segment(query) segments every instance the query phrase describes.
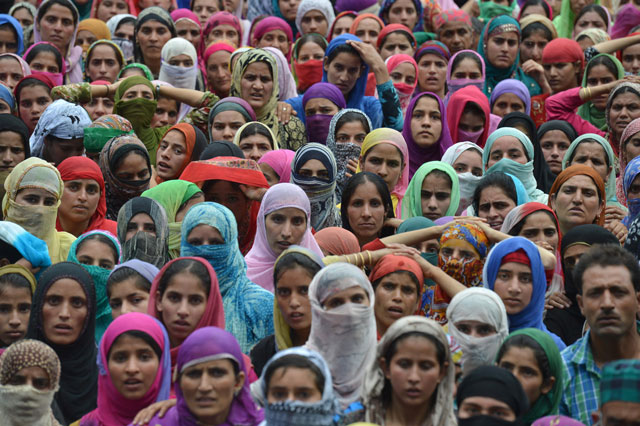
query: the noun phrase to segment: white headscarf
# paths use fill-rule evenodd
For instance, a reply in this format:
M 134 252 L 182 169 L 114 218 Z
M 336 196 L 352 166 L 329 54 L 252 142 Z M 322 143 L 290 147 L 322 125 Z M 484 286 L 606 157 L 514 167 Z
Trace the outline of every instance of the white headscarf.
M 329 36 L 331 28 L 335 18 L 333 7 L 330 1 L 326 0 L 302 0 L 298 7 L 295 22 L 298 30 L 302 35 L 301 23 L 303 18 L 306 13 L 313 10 L 317 10 L 324 15 L 328 23 L 327 31 L 325 37 Z
M 462 348 L 462 366 L 465 374 L 482 365 L 489 365 L 493 364 L 498 351 L 502 343 L 509 333 L 507 313 L 502 301 L 496 293 L 485 288 L 475 287 L 465 290 L 455 295 L 448 306 L 446 314 L 449 321 L 449 332 Z M 455 324 L 462 321 L 475 321 L 490 325 L 496 330 L 496 334 L 483 337 L 475 337 L 462 333 L 456 328 Z
M 457 173 L 459 179 L 460 201 L 456 215 L 460 215 L 465 210 L 472 204 L 473 196 L 476 188 L 483 176 L 476 176 L 469 172 L 465 172 L 463 173 Z M 442 156 L 442 161 L 453 166 L 457 159 L 465 152 L 470 149 L 476 150 L 482 158 L 483 153 L 483 149 L 474 143 L 466 141 L 468 142 L 459 142 L 449 147 Z
M 359 399 L 362 385 L 366 371 L 364 367 L 374 361 L 377 334 L 374 312 L 374 292 L 368 279 L 361 269 L 353 265 L 345 263 L 334 263 L 324 268 L 316 274 L 309 287 L 309 295 L 312 311 L 312 322 L 310 335 L 305 347 L 321 354 L 330 367 L 333 382 L 342 408 L 346 408 L 352 403 Z M 353 287 L 362 287 L 369 297 L 369 306 L 352 303 L 348 303 L 328 310 L 323 307 L 323 303 L 332 295 Z
M 131 18 L 135 21 L 137 19 L 136 16 L 129 14 L 117 14 L 119 15 L 112 16 L 106 23 L 107 26 L 113 38 L 114 36 L 115 38 L 115 33 L 122 20 L 127 18 Z
M 64 100 L 56 100 L 47 107 L 42 114 L 34 131 L 30 138 L 30 148 L 32 157 L 42 157 L 45 137 L 51 135 L 57 138 L 64 139 L 84 138 L 84 128 L 88 127 L 92 121 L 87 112 L 84 108 L 78 105 L 70 103 Z
M 195 89 L 199 68 L 198 69 L 197 53 L 192 43 L 183 38 L 177 37 L 168 41 L 163 47 L 161 53 L 162 62 L 159 74 L 159 80 L 165 81 L 178 88 Z M 193 65 L 187 68 L 179 66 L 170 65 L 169 62 L 172 58 L 181 55 L 187 55 L 192 59 Z

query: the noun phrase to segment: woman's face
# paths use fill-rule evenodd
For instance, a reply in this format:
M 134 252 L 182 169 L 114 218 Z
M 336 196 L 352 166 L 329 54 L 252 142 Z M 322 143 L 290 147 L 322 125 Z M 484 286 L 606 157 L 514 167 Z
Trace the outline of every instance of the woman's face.
M 142 24 L 137 33 L 136 38 L 145 61 L 149 60 L 154 61 L 160 60 L 162 47 L 171 39 L 172 35 L 168 27 L 159 22 L 154 20 L 149 20 Z
M 416 144 L 421 148 L 426 149 L 430 149 L 437 143 L 441 136 L 442 132 L 442 117 L 438 101 L 430 96 L 422 96 L 414 106 L 411 122 L 411 128 L 412 136 Z
M 17 39 L 15 31 L 11 28 L 2 28 L 0 31 L 0 53 L 17 53 L 18 48 Z
M 40 34 L 42 41 L 47 41 L 54 44 L 65 56 L 76 27 L 72 11 L 68 8 L 59 4 L 53 4 L 42 17 L 39 22 L 35 24 Z
M 344 33 L 348 33 L 352 24 L 355 19 L 355 16 L 346 15 L 334 21 L 333 30 L 331 37 L 332 39 Z
M 640 118 L 640 96 L 630 92 L 626 92 L 618 95 L 613 99 L 609 112 L 609 126 L 615 134 L 618 141 L 624 131 L 624 130 L 630 122 L 637 118 Z
M 469 172 L 476 176 L 482 176 L 483 172 L 482 167 L 482 156 L 477 150 L 473 149 L 468 149 L 458 156 L 458 158 L 454 162 L 452 166 L 458 175 L 459 174 Z
M 314 98 L 310 99 L 304 107 L 306 118 L 318 114 L 334 116 L 339 110 L 337 105 L 328 99 L 324 98 Z
M 414 67 L 411 63 L 407 62 L 402 62 L 391 71 L 390 76 L 394 84 L 405 84 L 412 87 L 415 83 L 417 78 L 416 71 Z
M 168 62 L 169 65 L 175 66 L 183 68 L 189 68 L 194 66 L 194 62 L 193 60 L 189 55 L 185 54 L 182 54 L 171 57 Z
M 114 258 L 113 246 L 108 245 L 103 242 L 96 239 L 92 239 L 83 242 L 80 246 L 76 253 L 79 264 L 98 266 L 102 268 L 112 270 L 118 260 Z
M 261 48 L 268 47 L 273 47 L 280 50 L 285 56 L 289 54 L 291 44 L 287 36 L 283 30 L 276 29 L 265 33 L 258 43 L 257 47 Z
M 520 164 L 526 164 L 528 160 L 527 159 L 524 147 L 520 141 L 515 136 L 502 136 L 495 141 L 491 147 L 489 158 L 487 163 L 486 170 L 504 158 L 512 160 Z
M 20 134 L 12 131 L 2 131 L 0 134 L 0 172 L 10 171 L 19 163 L 26 158 L 25 145 Z
M 61 278 L 52 284 L 46 292 L 42 309 L 42 321 L 43 331 L 47 342 L 56 345 L 69 345 L 77 341 L 81 334 L 88 314 L 88 305 L 87 296 L 81 285 L 75 280 L 71 278 Z
M 419 76 L 418 77 L 418 86 L 423 91 L 429 91 L 437 94 L 443 92 L 446 80 L 447 62 L 443 58 L 436 54 L 426 53 L 420 59 L 418 63 Z
M 202 246 L 221 245 L 225 244 L 224 238 L 221 234 L 218 229 L 212 226 L 204 224 L 201 224 L 194 227 L 189 233 L 187 240 L 188 243 L 193 246 Z
M 192 207 L 200 203 L 204 202 L 204 196 L 202 192 L 199 192 L 184 203 L 180 207 L 177 212 L 175 222 L 181 222 L 184 218 L 190 209 Z
M 516 202 L 509 197 L 507 195 L 500 187 L 495 186 L 491 186 L 482 190 L 480 195 L 477 216 L 486 219 L 490 227 L 496 230 L 500 230 L 505 217 L 512 209 L 516 207 Z
M 288 207 L 277 210 L 266 215 L 265 220 L 265 230 L 268 244 L 273 253 L 278 256 L 292 245 L 299 245 L 303 238 L 307 229 L 307 217 L 304 211 L 294 207 Z
M 302 0 L 278 0 L 278 4 L 281 12 L 285 20 L 293 22 L 295 20 L 298 7 Z
M 119 336 L 109 350 L 108 367 L 109 374 L 111 381 L 116 389 L 125 399 L 132 400 L 138 400 L 144 397 L 153 384 L 159 371 L 160 361 L 156 353 L 150 345 L 144 339 L 124 334 Z
M 160 97 L 157 102 L 157 106 L 151 122 L 151 128 L 157 128 L 167 126 L 172 126 L 176 124 L 178 120 L 178 104 L 175 100 L 163 97 Z
M 540 144 L 544 158 L 553 173 L 557 175 L 562 171 L 562 160 L 571 143 L 568 136 L 562 130 L 549 130 L 540 139 Z M 640 146 L 638 151 L 640 154 Z
M 592 10 L 583 14 L 580 18 L 575 21 L 573 32 L 573 36 L 574 38 L 581 32 L 587 29 L 593 28 L 598 29 L 605 31 L 607 30 L 607 24 L 598 13 Z
M 153 100 L 154 98 L 153 92 L 151 88 L 144 84 L 137 84 L 127 89 L 122 96 L 122 100 L 130 100 L 138 98 L 148 99 L 149 100 Z
M 401 176 L 405 165 L 401 153 L 397 147 L 388 143 L 381 143 L 371 148 L 367 153 L 365 158 L 361 162 L 363 171 L 371 172 L 376 174 L 382 178 L 391 192 L 394 189 Z
M 576 175 L 565 182 L 559 189 L 557 193 L 550 196 L 551 202 L 551 206 L 556 213 L 562 230 L 565 233 L 572 228 L 579 225 L 588 224 L 592 224 L 604 206 L 604 202 L 599 201 L 598 189 L 595 183 L 589 176 L 583 175 Z
M 236 393 L 240 391 L 244 385 L 245 375 L 241 370 L 236 376 L 232 362 L 228 359 L 217 359 L 190 366 L 179 375 L 179 385 L 190 413 L 202 424 L 221 424 L 225 422 Z
M 468 335 L 472 337 L 480 338 L 488 336 L 497 334 L 495 327 L 489 324 L 478 321 L 472 320 L 467 320 L 463 321 L 455 322 L 455 327 L 462 333 Z
M 318 10 L 310 10 L 303 16 L 301 22 L 300 27 L 302 35 L 312 33 L 316 33 L 321 35 L 325 35 L 328 30 L 328 22 L 326 18 L 323 13 Z
M 363 69 L 363 65 L 360 56 L 346 52 L 342 52 L 337 54 L 331 63 L 327 64 L 327 60 L 325 58 L 324 69 L 327 74 L 327 81 L 339 88 L 345 97 L 346 98 L 354 87 Z
M 278 306 L 286 322 L 290 328 L 296 331 L 306 331 L 310 330 L 311 322 L 311 308 L 308 293 L 308 288 L 313 278 L 306 269 L 300 266 L 288 269 L 279 276 L 276 283 L 275 295 Z
M 308 41 L 299 47 L 298 53 L 298 57 L 297 62 L 300 64 L 306 63 L 310 60 L 322 60 L 324 57 L 324 49 L 319 45 L 312 41 Z
M 16 204 L 27 206 L 44 206 L 48 207 L 55 206 L 58 200 L 54 194 L 42 188 L 26 188 L 20 190 L 17 194 L 15 200 Z
M 511 372 L 518 380 L 522 386 L 528 398 L 531 405 L 535 404 L 539 397 L 549 392 L 552 388 L 555 381 L 554 377 L 546 384 L 534 352 L 531 348 L 511 346 L 503 355 L 499 361 L 498 366 Z
M 28 288 L 20 288 L 9 285 L 3 284 L 0 293 L 2 300 L 0 303 L 0 344 L 7 346 L 25 337 L 30 316 L 32 300 L 31 290 Z
M 91 56 L 86 68 L 86 72 L 91 81 L 100 80 L 105 80 L 112 83 L 116 81 L 118 73 L 121 67 L 115 53 L 114 48 L 106 44 L 101 44 L 94 47 L 91 52 Z
M 246 123 L 246 119 L 240 112 L 234 111 L 222 111 L 215 116 L 212 123 L 210 132 L 212 141 L 220 141 L 218 140 L 232 141 L 240 127 Z
M 440 247 L 439 256 L 447 262 L 449 259 L 456 260 L 460 262 L 465 261 L 479 260 L 480 256 L 472 244 L 464 240 L 458 239 L 449 239 Z
M 175 179 L 179 176 L 188 160 L 187 153 L 186 139 L 183 133 L 178 130 L 170 130 L 163 138 L 158 148 L 156 160 L 156 171 L 159 177 L 165 180 Z
M 96 18 L 106 22 L 112 17 L 119 14 L 125 14 L 129 13 L 129 8 L 127 2 L 124 0 L 104 0 L 99 3 L 96 12 Z
M 265 62 L 254 62 L 247 67 L 241 79 L 241 90 L 242 98 L 246 100 L 254 110 L 258 111 L 268 103 L 272 95 L 274 84 L 270 68 Z
M 192 3 L 192 11 L 199 17 L 200 22 L 203 29 L 206 25 L 208 18 L 220 10 L 220 2 L 216 0 L 194 0 Z
M 207 79 L 212 90 L 221 97 L 227 96 L 229 92 L 231 83 L 231 72 L 229 68 L 231 53 L 223 50 L 214 53 L 207 59 Z
M 500 265 L 494 284 L 494 291 L 500 297 L 504 304 L 508 315 L 515 315 L 523 311 L 531 301 L 533 289 L 533 283 L 532 274 L 530 266 L 520 263 L 512 262 L 508 262 Z
M 38 84 L 36 85 L 25 87 L 20 90 L 18 111 L 20 117 L 28 127 L 31 134 L 36 126 L 43 111 L 53 102 L 48 87 L 43 86 Z
M 175 24 L 177 36 L 187 40 L 198 50 L 200 48 L 200 44 L 201 34 L 200 27 L 193 22 L 188 19 L 181 19 Z
M 205 197 L 205 201 L 212 202 L 216 202 L 223 205 L 231 210 L 238 224 L 239 237 L 242 237 L 243 233 L 242 231 L 246 232 L 250 202 L 238 186 L 229 181 L 217 180 L 208 182 L 203 188 Z
M 0 59 L 0 82 L 9 88 L 13 91 L 18 82 L 24 77 L 22 68 L 19 63 L 15 58 L 11 57 L 4 57 Z
M 135 28 L 133 22 L 126 22 L 119 25 L 114 33 L 114 37 L 128 40 L 133 42 L 134 38 Z
M 465 108 L 458 124 L 459 129 L 465 132 L 469 133 L 473 133 L 482 132 L 484 128 L 485 122 L 484 116 L 475 111 L 475 109 L 471 109 L 466 107 Z
M 91 102 L 81 105 L 86 109 L 90 116 L 92 120 L 94 120 L 104 115 L 110 114 L 113 112 L 114 104 L 113 99 L 106 97 L 93 97 Z
M 367 134 L 367 131 L 361 121 L 357 120 L 356 121 L 346 122 L 338 129 L 336 131 L 335 139 L 337 143 L 353 143 L 359 146 L 361 146 Z
M 141 212 L 136 214 L 132 217 L 127 225 L 127 231 L 125 237 L 125 242 L 129 240 L 135 236 L 139 232 L 145 232 L 153 236 L 156 236 L 156 227 L 154 222 L 150 215 L 143 212 Z
M 506 32 L 489 37 L 486 50 L 487 59 L 494 67 L 501 69 L 509 68 L 515 63 L 519 47 L 519 35 L 515 32 Z
M 238 146 L 243 151 L 245 158 L 253 160 L 257 162 L 262 156 L 273 149 L 269 140 L 267 137 L 261 134 L 253 134 L 255 135 L 248 136 L 241 139 Z
M 22 29 L 34 24 L 34 18 L 26 7 L 20 7 L 14 11 L 12 15 L 15 19 L 19 21 L 22 27 Z
M 586 84 L 588 88 L 610 83 L 617 80 L 617 76 L 612 73 L 605 65 L 600 64 L 589 67 Z M 599 110 L 603 112 L 606 107 L 609 94 L 608 93 L 604 93 L 591 100 L 592 104 Z
M 385 378 L 390 382 L 394 399 L 407 408 L 422 409 L 429 404 L 440 383 L 446 374 L 448 365 L 440 365 L 437 349 L 433 343 L 428 338 L 420 336 L 409 336 L 396 343 L 396 352 L 390 360 L 381 359 Z
M 391 6 L 386 14 L 386 21 L 390 24 L 401 24 L 412 30 L 414 29 L 419 19 L 415 4 L 412 0 L 396 0 Z
M 382 29 L 379 22 L 372 18 L 365 18 L 359 22 L 355 32 L 355 36 L 361 39 L 362 42 L 369 44 L 376 47 L 378 35 Z
M 235 44 L 236 47 L 241 45 L 240 35 L 235 27 L 228 25 L 219 25 L 214 27 L 207 37 L 207 45 L 217 42 L 226 40 L 230 41 Z
M 147 313 L 149 297 L 149 292 L 140 289 L 137 283 L 137 277 L 131 277 L 120 282 L 110 285 L 109 305 L 111 306 L 113 320 L 121 315 L 132 312 Z
M 636 43 L 622 50 L 622 64 L 625 71 L 636 75 L 640 74 L 640 43 Z
M 349 225 L 361 244 L 372 241 L 378 236 L 383 227 L 386 213 L 384 204 L 380 195 L 374 183 L 367 181 L 356 187 L 347 206 L 347 216 L 349 221 Z
M 364 305 L 365 306 L 370 306 L 370 301 L 367 293 L 361 286 L 354 286 L 338 292 L 329 296 L 329 297 L 322 302 L 322 307 L 326 310 L 332 310 L 348 303 Z
M 512 112 L 525 112 L 525 106 L 523 101 L 516 94 L 512 93 L 504 93 L 497 98 L 493 105 L 491 112 L 499 117 L 503 117 L 508 114 Z
M 545 64 L 543 65 L 546 79 L 548 81 L 553 93 L 558 93 L 577 86 L 578 85 L 578 81 L 577 77 L 579 70 L 578 66 L 573 63 L 557 63 Z
M 573 157 L 569 165 L 581 164 L 594 169 L 600 176 L 606 184 L 611 171 L 604 148 L 596 142 L 583 142 L 578 145 L 573 154 Z
M 524 40 L 522 42 L 520 46 L 520 61 L 523 63 L 530 59 L 542 65 L 542 52 L 550 40 L 545 36 L 544 32 L 539 30 L 532 33 Z M 531 8 L 530 6 L 527 10 L 528 12 Z
M 316 373 L 307 368 L 300 368 L 291 366 L 275 368 L 268 383 L 267 396 L 267 400 L 269 404 L 287 401 L 299 401 L 307 403 L 312 403 L 322 401 L 322 390 L 317 388 L 316 384 Z
M 199 277 L 187 271 L 183 271 L 171 277 L 163 294 L 157 294 L 156 305 L 156 309 L 160 313 L 161 319 L 167 330 L 172 347 L 179 346 L 196 328 L 206 309 L 207 303 L 207 294 L 204 288 L 205 283 L 202 282 Z
M 520 19 L 521 19 L 527 16 L 535 14 L 543 16 L 547 16 L 547 12 L 543 6 L 538 4 L 534 4 L 527 7 L 521 12 Z
M 150 176 L 150 172 L 146 158 L 134 152 L 130 152 L 121 160 L 120 164 L 115 171 L 115 175 L 118 180 L 125 181 L 141 181 L 148 180 Z
M 267 182 L 270 187 L 280 182 L 280 177 L 274 169 L 268 164 L 264 162 L 259 164 L 259 166 Z
M 640 132 L 639 132 L 629 138 L 626 143 L 624 147 L 625 156 L 627 163 L 636 157 L 640 155 Z M 0 140 L 3 140 L 2 135 L 0 132 Z M 0 146 L 2 146 L 2 142 L 0 142 Z
M 311 159 L 306 162 L 302 165 L 298 171 L 299 175 L 309 178 L 316 178 L 326 180 L 324 181 L 329 181 L 329 172 L 325 166 L 322 162 L 316 159 Z
M 483 79 L 482 70 L 478 63 L 474 60 L 470 58 L 464 58 L 459 62 L 454 70 L 452 70 L 452 79 L 471 79 L 476 80 Z
M 421 204 L 423 216 L 434 221 L 445 216 L 451 202 L 452 183 L 450 179 L 439 173 L 432 172 L 423 179 L 421 194 Z
M 75 42 L 75 46 L 80 46 L 82 49 L 85 55 L 91 44 L 98 40 L 96 36 L 91 32 L 87 30 L 80 30 L 77 34 Z
M 397 54 L 407 54 L 411 56 L 415 53 L 411 43 L 407 36 L 402 32 L 395 32 L 389 34 L 385 39 L 384 43 L 380 46 L 380 54 L 383 60 L 385 60 L 391 56 Z
M 529 215 L 525 218 L 524 223 L 520 232 L 518 235 L 523 237 L 535 243 L 543 242 L 549 244 L 555 254 L 557 250 L 559 242 L 559 236 L 555 221 L 548 212 L 543 211 L 539 211 Z
M 419 289 L 415 281 L 414 275 L 404 271 L 396 271 L 388 274 L 381 278 L 375 289 L 375 301 L 374 310 L 378 331 L 381 335 L 397 320 L 406 316 L 415 314 L 419 306 Z

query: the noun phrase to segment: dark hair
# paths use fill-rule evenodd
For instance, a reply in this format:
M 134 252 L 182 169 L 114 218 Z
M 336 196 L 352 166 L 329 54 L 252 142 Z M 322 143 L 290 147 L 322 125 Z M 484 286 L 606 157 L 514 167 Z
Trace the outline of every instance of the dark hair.
M 433 175 L 443 178 L 447 181 L 449 185 L 449 189 L 453 189 L 452 188 L 453 183 L 451 178 L 448 174 L 443 171 L 438 169 L 434 169 L 425 176 L 425 180 L 428 176 Z
M 500 348 L 496 358 L 499 364 L 500 361 L 507 351 L 513 347 L 518 348 L 528 348 L 532 350 L 538 366 L 542 374 L 543 380 L 542 386 L 548 386 L 553 376 L 549 360 L 544 350 L 536 340 L 527 335 L 519 334 L 506 339 Z
M 407 31 L 403 29 L 398 29 L 393 31 L 392 31 L 385 35 L 383 39 L 379 42 L 381 49 L 384 45 L 387 39 L 391 34 L 400 33 L 407 38 L 407 40 L 413 48 L 416 48 L 415 43 L 413 38 L 408 31 Z
M 2 295 L 4 288 L 9 286 L 16 289 L 27 289 L 32 296 L 33 296 L 31 285 L 25 277 L 20 274 L 16 273 L 8 273 L 0 276 L 0 295 Z
M 110 297 L 112 288 L 113 286 L 122 282 L 130 278 L 133 278 L 135 287 L 143 292 L 150 293 L 151 285 L 152 283 L 148 281 L 145 277 L 140 274 L 134 269 L 130 267 L 126 266 L 125 267 L 121 267 L 113 271 L 109 276 L 106 285 L 107 292 L 107 296 Z
M 263 374 L 264 374 L 264 381 L 268 390 L 271 378 L 277 369 L 284 368 L 283 374 L 285 373 L 287 368 L 292 367 L 290 368 L 306 369 L 311 371 L 314 375 L 314 383 L 318 390 L 323 393 L 325 382 L 325 378 L 322 372 L 318 366 L 307 358 L 301 355 L 293 354 L 289 354 L 277 359 L 270 364 Z
M 7 23 L 0 25 L 0 30 L 9 30 L 13 33 L 16 38 L 16 42 L 17 42 L 18 36 L 15 28 L 12 24 L 8 23 Z
M 68 8 L 71 12 L 73 17 L 74 27 L 78 22 L 78 18 L 79 18 L 77 9 L 73 6 L 70 0 L 49 0 L 42 3 L 37 11 L 36 17 L 36 21 L 39 23 L 51 7 L 55 4 Z
M 522 31 L 521 40 L 523 41 L 530 37 L 535 33 L 541 32 L 545 38 L 549 41 L 553 40 L 553 35 L 549 28 L 543 24 L 539 22 L 533 22 L 525 27 Z
M 255 135 L 261 135 L 267 138 L 273 150 L 274 145 L 273 136 L 269 131 L 262 123 L 258 122 L 250 122 L 242 131 L 238 139 L 240 141 L 245 138 Z
M 472 28 L 473 32 L 478 35 L 481 34 L 484 28 L 484 21 L 482 21 L 474 16 L 471 16 L 471 20 Z
M 467 101 L 463 109 L 463 110 L 462 114 L 467 113 L 471 113 L 479 115 L 485 118 L 486 120 L 485 114 L 481 107 L 475 102 L 471 101 Z
M 477 186 L 474 192 L 472 204 L 476 214 L 478 213 L 480 198 L 483 190 L 490 187 L 498 187 L 504 192 L 506 196 L 513 200 L 517 205 L 518 201 L 517 190 L 515 184 L 510 176 L 502 172 L 492 172 L 482 177 Z
M 404 270 L 396 270 L 378 278 L 373 282 L 371 284 L 375 293 L 375 291 L 382 280 L 386 277 L 393 274 L 405 274 L 412 282 L 416 287 L 416 291 L 419 297 L 420 295 L 420 284 L 417 277 L 413 272 Z
M 578 146 L 583 143 L 590 143 L 599 145 L 602 149 L 604 153 L 605 159 L 607 165 L 608 167 L 611 163 L 611 159 L 609 157 L 605 148 L 601 146 L 599 142 L 592 138 L 586 138 L 582 140 L 581 140 L 579 144 L 576 147 L 571 154 L 571 155 L 568 160 L 567 165 L 568 166 L 571 164 L 574 158 Z
M 620 246 L 615 244 L 595 244 L 585 253 L 580 257 L 580 261 L 576 265 L 573 272 L 573 281 L 579 294 L 582 294 L 583 286 L 583 277 L 586 270 L 591 267 L 596 266 L 604 267 L 613 266 L 623 266 L 629 271 L 631 280 L 633 287 L 636 292 L 640 291 L 640 267 L 637 260 L 631 253 Z
M 31 87 L 40 86 L 46 89 L 46 90 L 49 95 L 51 88 L 47 84 L 40 80 L 31 76 L 27 76 L 27 77 L 21 80 L 15 88 L 14 90 L 16 101 L 17 108 L 19 109 L 20 105 L 20 98 L 21 92 L 24 88 Z
M 117 247 L 114 244 L 107 236 L 97 233 L 91 235 L 84 238 L 76 247 L 76 256 L 77 253 L 87 241 L 91 241 L 93 240 L 97 241 L 106 245 L 111 249 L 111 253 L 113 256 L 114 263 L 117 263 L 119 259 Z
M 584 72 L 587 77 L 587 79 L 592 68 L 598 65 L 604 65 L 613 76 L 616 80 L 618 76 L 618 69 L 616 65 L 611 58 L 605 55 L 603 55 L 595 58 L 588 62 Z
M 278 261 L 274 268 L 274 287 L 277 287 L 278 281 L 286 271 L 299 267 L 303 268 L 312 278 L 321 270 L 321 266 L 307 256 L 296 252 L 291 252 L 284 255 Z
M 520 11 L 520 16 L 525 11 L 527 7 L 534 6 L 542 6 L 545 11 L 546 17 L 551 20 L 551 10 L 548 3 L 546 1 L 542 0 L 528 0 L 521 6 Z
M 589 12 L 595 12 L 598 14 L 605 24 L 605 30 L 607 30 L 609 26 L 609 19 L 607 13 L 602 6 L 595 4 L 591 4 L 582 8 L 575 18 L 574 23 L 577 23 L 580 18 Z
M 113 342 L 107 354 L 107 360 L 109 360 L 111 353 L 112 349 L 122 336 L 128 336 L 137 338 L 142 340 L 151 347 L 153 351 L 156 355 L 159 361 L 161 360 L 163 352 L 162 349 L 154 339 L 149 335 L 147 333 L 140 330 L 130 330 L 124 332 L 117 337 Z
M 349 231 L 353 232 L 349 220 L 347 211 L 350 203 L 350 200 L 358 186 L 368 182 L 373 183 L 382 200 L 385 210 L 385 218 L 394 218 L 394 211 L 389 190 L 384 180 L 374 173 L 368 172 L 360 172 L 352 176 L 346 183 L 342 193 L 341 208 L 341 216 L 343 227 Z M 395 230 L 391 227 L 383 226 L 379 236 L 382 237 L 393 235 Z
M 464 59 L 471 59 L 477 64 L 478 68 L 482 71 L 483 67 L 482 68 L 482 63 L 480 59 L 477 55 L 470 52 L 463 51 L 456 56 L 451 63 L 451 73 L 452 75 L 456 68 Z
M 357 121 L 361 123 L 367 134 L 371 131 L 369 123 L 363 114 L 358 112 L 350 111 L 343 114 L 337 121 L 335 127 L 336 134 L 342 126 L 348 123 Z
M 197 277 L 200 281 L 200 283 L 208 298 L 209 296 L 211 278 L 207 269 L 201 262 L 193 259 L 183 258 L 174 261 L 164 272 L 160 278 L 158 285 L 159 299 L 161 299 L 168 286 L 169 282 L 176 274 L 187 272 Z
M 350 45 L 345 43 L 337 46 L 336 48 L 332 50 L 330 54 L 326 58 L 326 65 L 328 65 L 341 53 L 348 53 L 353 55 L 359 58 L 362 65 L 364 62 L 355 48 Z
M 28 64 L 34 60 L 38 54 L 43 53 L 52 53 L 55 57 L 56 63 L 60 72 L 62 72 L 63 66 L 63 58 L 61 52 L 54 46 L 50 44 L 46 43 L 40 43 L 42 44 L 35 45 L 27 54 L 24 58 Z
M 122 61 L 123 57 L 119 53 L 116 48 L 112 43 L 108 43 L 102 42 L 103 43 L 99 43 L 99 45 L 108 46 L 113 52 L 121 68 L 125 65 Z M 97 44 L 94 48 L 89 51 L 85 60 L 85 71 L 90 62 L 91 58 L 91 56 L 98 45 Z
M 314 43 L 321 47 L 325 52 L 328 45 L 326 39 L 320 35 L 316 33 L 309 33 L 300 37 L 295 47 L 294 54 L 295 57 L 298 57 L 300 49 L 302 48 L 302 46 L 308 43 Z
M 528 218 L 532 215 L 539 212 L 543 212 L 547 214 L 552 221 L 556 227 L 556 231 L 560 231 L 558 229 L 557 221 L 553 214 L 549 211 L 545 209 L 542 209 L 535 211 L 525 217 L 511 228 L 507 233 L 512 236 L 518 236 L 525 224 Z
M 7 259 L 10 264 L 14 264 L 24 256 L 14 246 L 0 239 L 0 260 Z
M 121 26 L 127 24 L 132 24 L 135 28 L 136 18 L 130 17 L 123 17 L 118 23 L 116 27 L 114 32 L 118 30 Z

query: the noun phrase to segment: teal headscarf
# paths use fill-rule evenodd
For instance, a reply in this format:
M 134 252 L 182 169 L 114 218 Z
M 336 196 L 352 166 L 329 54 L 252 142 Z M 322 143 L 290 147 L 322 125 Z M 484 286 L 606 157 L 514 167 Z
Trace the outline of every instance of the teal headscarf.
M 412 217 L 423 216 L 421 201 L 422 184 L 425 178 L 433 171 L 438 170 L 447 174 L 451 180 L 452 184 L 450 202 L 448 209 L 443 216 L 453 216 L 457 211 L 460 199 L 460 193 L 458 176 L 452 166 L 446 163 L 439 161 L 432 161 L 422 165 L 415 173 L 410 182 L 405 193 L 402 205 L 402 219 L 407 219 Z
M 586 102 L 578 108 L 578 115 L 601 130 L 606 132 L 608 129 L 608 124 L 606 118 L 606 108 L 602 110 L 598 110 L 591 101 Z M 625 75 L 625 71 L 620 61 L 612 55 L 604 53 L 600 53 L 592 58 L 587 64 L 584 72 L 581 87 L 587 87 L 587 80 L 589 72 L 595 59 L 601 57 L 606 57 L 610 59 L 616 67 L 617 72 L 616 79 L 622 79 Z
M 485 175 L 495 171 L 500 171 L 515 176 L 524 186 L 530 201 L 536 201 L 546 204 L 548 196 L 543 192 L 537 188 L 537 183 L 534 176 L 534 167 L 533 163 L 534 155 L 534 148 L 529 138 L 522 132 L 514 128 L 504 127 L 493 132 L 487 140 L 483 153 L 483 166 L 486 170 Z M 505 136 L 512 136 L 519 140 L 526 152 L 528 160 L 527 164 L 521 164 L 507 158 L 502 159 L 487 169 L 487 167 L 491 152 L 491 147 L 496 140 Z
M 515 0 L 512 1 L 510 5 L 506 6 L 498 4 L 490 0 L 480 0 L 479 3 L 480 14 L 479 19 L 483 21 L 486 21 L 494 17 L 501 15 L 506 15 L 511 16 L 515 7 L 517 3 Z
M 141 70 L 143 72 L 145 77 L 150 81 L 154 80 L 153 75 L 150 69 L 144 64 L 140 63 L 136 63 L 134 62 L 123 67 L 119 72 L 117 76 L 118 81 L 119 80 L 124 72 L 129 69 L 133 68 L 137 68 Z
M 109 325 L 112 321 L 112 314 L 107 293 L 107 281 L 112 270 L 106 269 L 99 266 L 80 264 L 90 275 L 93 281 L 96 294 L 96 313 L 95 336 L 96 344 L 99 344 L 101 338 Z M 117 253 L 116 264 L 120 263 L 121 257 L 121 247 L 116 237 L 106 231 L 96 230 L 85 233 L 77 238 L 73 243 L 70 248 L 67 261 L 79 264 L 76 253 L 79 245 L 89 237 L 96 234 L 100 234 L 110 240 Z

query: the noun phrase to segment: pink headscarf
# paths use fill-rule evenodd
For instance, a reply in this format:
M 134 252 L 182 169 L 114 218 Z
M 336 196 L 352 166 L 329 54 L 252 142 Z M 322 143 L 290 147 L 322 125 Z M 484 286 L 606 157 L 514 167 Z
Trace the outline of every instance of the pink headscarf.
M 0 58 L 9 56 L 12 57 L 17 60 L 21 67 L 23 73 L 23 77 L 25 77 L 32 74 L 29 66 L 25 60 L 16 54 L 12 53 L 2 53 L 1 55 L 0 53 Z
M 279 183 L 290 183 L 291 168 L 291 164 L 295 156 L 295 152 L 287 149 L 281 149 L 269 151 L 258 160 L 258 164 L 266 163 L 277 173 L 280 178 Z
M 67 65 L 66 61 L 64 57 L 62 57 L 62 67 L 59 73 L 53 73 L 45 71 L 33 71 L 30 73 L 35 74 L 45 75 L 53 81 L 56 86 L 64 85 L 64 78 L 66 74 L 67 70 Z M 44 41 L 40 41 L 35 43 L 31 46 L 25 51 L 24 56 L 26 58 L 30 51 L 37 46 L 41 44 L 46 44 L 51 46 L 59 52 L 59 49 L 52 43 Z
M 414 93 L 418 83 L 418 66 L 414 58 L 406 54 L 396 54 L 391 56 L 385 61 L 389 74 L 398 66 L 403 63 L 408 62 L 412 64 L 414 68 L 416 77 L 413 85 L 408 85 L 405 83 L 394 83 L 403 112 L 406 113 L 407 108 L 411 100 L 411 95 Z
M 275 211 L 286 208 L 295 208 L 304 212 L 306 216 L 307 228 L 301 240 L 295 244 L 308 249 L 322 258 L 323 254 L 311 232 L 310 203 L 308 197 L 302 189 L 296 185 L 288 183 L 280 183 L 271 187 L 263 197 L 257 219 L 257 230 L 253 246 L 245 258 L 248 267 L 247 274 L 250 280 L 270 291 L 274 292 L 273 275 L 273 266 L 278 256 L 271 249 L 268 242 L 265 225 L 265 217 Z
M 287 22 L 279 17 L 270 16 L 257 23 L 252 34 L 252 40 L 250 40 L 252 46 L 256 47 L 261 38 L 267 33 L 271 31 L 280 30 L 284 32 L 288 39 L 290 44 L 294 42 L 293 34 L 291 28 Z M 291 45 L 289 51 L 286 56 L 289 61 L 291 54 Z

